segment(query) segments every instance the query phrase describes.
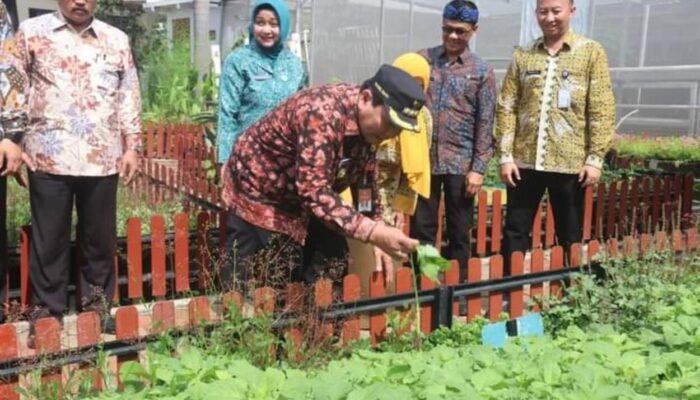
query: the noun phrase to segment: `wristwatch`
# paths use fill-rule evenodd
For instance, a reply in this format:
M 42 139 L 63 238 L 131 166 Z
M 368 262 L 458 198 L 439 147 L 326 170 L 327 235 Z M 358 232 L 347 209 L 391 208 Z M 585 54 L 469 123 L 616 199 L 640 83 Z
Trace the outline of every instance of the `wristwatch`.
M 27 122 L 26 116 L 22 114 L 17 116 L 6 118 L 0 117 L 0 124 L 1 128 L 0 133 L 0 139 L 8 139 L 17 144 L 21 144 L 23 138 L 25 133 Z
M 143 147 L 140 143 L 138 144 L 133 144 L 129 146 L 128 146 L 127 150 L 131 150 L 137 152 L 135 153 L 141 154 L 143 149 Z
M 135 151 L 138 155 L 142 153 L 143 148 L 141 140 L 141 134 L 128 134 L 124 136 L 124 143 L 126 151 Z

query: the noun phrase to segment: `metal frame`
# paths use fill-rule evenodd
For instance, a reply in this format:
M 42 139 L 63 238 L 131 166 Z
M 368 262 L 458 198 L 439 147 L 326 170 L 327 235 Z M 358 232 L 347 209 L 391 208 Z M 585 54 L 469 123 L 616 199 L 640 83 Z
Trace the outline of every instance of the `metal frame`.
M 637 89 L 637 98 L 635 103 L 620 103 L 616 105 L 618 109 L 659 110 L 689 110 L 688 119 L 659 119 L 658 125 L 670 122 L 679 127 L 685 126 L 689 135 L 700 134 L 700 80 L 700 65 L 688 65 L 686 66 L 656 67 L 633 67 L 611 68 L 610 72 L 614 80 L 619 81 L 619 89 Z M 689 93 L 688 105 L 678 104 L 643 104 L 641 100 L 642 89 L 687 89 Z M 643 75 L 664 74 L 681 75 L 682 80 L 672 80 L 665 78 L 661 81 L 652 81 L 644 80 Z M 645 118 L 634 117 L 629 119 L 630 123 L 641 121 Z M 625 79 L 625 74 L 635 75 L 630 79 Z M 697 72 L 698 80 L 693 80 L 692 76 Z

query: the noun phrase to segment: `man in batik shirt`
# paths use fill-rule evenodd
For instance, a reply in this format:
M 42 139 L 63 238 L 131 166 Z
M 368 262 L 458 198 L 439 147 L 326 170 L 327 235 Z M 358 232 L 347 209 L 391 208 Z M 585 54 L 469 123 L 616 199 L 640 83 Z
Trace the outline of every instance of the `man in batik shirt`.
M 446 236 L 448 243 L 445 256 L 459 261 L 460 277 L 464 280 L 468 259 L 470 255 L 469 231 L 473 217 L 474 197 L 481 188 L 488 163 L 493 153 L 493 139 L 492 132 L 496 99 L 496 82 L 492 67 L 485 61 L 469 49 L 469 42 L 478 29 L 479 11 L 472 1 L 455 0 L 448 3 L 443 10 L 442 31 L 442 45 L 419 51 L 430 63 L 431 75 L 427 98 L 427 106 L 433 117 L 433 132 L 430 152 L 431 178 L 430 199 L 419 198 L 416 212 L 411 221 L 411 236 L 425 243 L 434 243 L 436 238 L 440 197 L 444 195 L 446 223 Z
M 537 4 L 536 15 L 544 35 L 525 47 L 516 49 L 504 80 L 501 95 L 498 101 L 496 133 L 501 166 L 501 180 L 508 185 L 508 202 L 502 250 L 506 260 L 505 274 L 510 272 L 510 256 L 513 251 L 525 251 L 531 246 L 529 238 L 534 216 L 546 189 L 552 205 L 558 244 L 567 249 L 582 238 L 582 215 L 584 187 L 596 184 L 600 178 L 604 157 L 609 148 L 614 130 L 615 112 L 614 98 L 605 51 L 599 43 L 576 34 L 570 29 L 570 21 L 576 10 L 573 0 L 539 0 Z
M 30 260 L 31 304 L 38 309 L 33 317 L 53 316 L 60 318 L 66 306 L 69 271 L 69 250 L 72 211 L 75 203 L 77 211 L 77 235 L 84 264 L 80 266 L 83 309 L 99 311 L 107 318 L 115 287 L 114 252 L 116 241 L 116 199 L 118 178 L 122 176 L 127 184 L 137 172 L 141 138 L 140 101 L 138 78 L 127 35 L 119 30 L 93 17 L 97 0 L 58 0 L 59 11 L 30 19 L 20 25 L 14 42 L 20 55 L 18 69 L 28 82 L 28 104 L 29 124 L 23 143 L 25 151 L 36 166 L 36 171 L 29 173 L 31 210 L 31 235 Z
M 383 65 L 373 78 L 359 86 L 346 84 L 326 85 L 304 90 L 290 97 L 243 133 L 224 169 L 224 199 L 231 211 L 227 223 L 228 235 L 227 248 L 234 250 L 236 277 L 244 282 L 274 277 L 299 280 L 291 272 L 298 266 L 301 248 L 306 238 L 309 219 L 312 215 L 332 229 L 349 237 L 372 243 L 389 256 L 384 258 L 388 269 L 393 258 L 406 258 L 416 247 L 418 242 L 407 237 L 398 229 L 380 223 L 381 210 L 376 187 L 376 146 L 384 140 L 398 135 L 402 129 L 417 130 L 417 117 L 425 99 L 422 89 L 410 75 L 392 66 Z M 353 192 L 357 207 L 345 205 L 338 194 L 350 186 Z M 225 285 L 231 284 L 233 271 L 224 270 L 222 275 Z M 276 258 L 260 260 L 260 254 L 272 254 Z M 280 273 L 270 271 L 280 267 L 290 267 Z M 270 253 L 261 251 L 276 246 Z

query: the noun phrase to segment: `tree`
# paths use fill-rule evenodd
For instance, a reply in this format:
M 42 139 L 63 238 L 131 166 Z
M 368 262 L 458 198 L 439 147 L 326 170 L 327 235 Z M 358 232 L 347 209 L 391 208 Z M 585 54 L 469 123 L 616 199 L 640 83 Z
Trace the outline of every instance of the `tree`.
M 143 25 L 141 17 L 145 13 L 140 3 L 128 3 L 123 0 L 98 0 L 98 6 L 95 14 L 96 18 L 118 28 L 124 32 L 129 36 L 131 48 L 137 65 L 141 70 L 146 55 L 152 48 L 161 46 L 165 40 L 162 34 L 153 29 L 148 29 Z

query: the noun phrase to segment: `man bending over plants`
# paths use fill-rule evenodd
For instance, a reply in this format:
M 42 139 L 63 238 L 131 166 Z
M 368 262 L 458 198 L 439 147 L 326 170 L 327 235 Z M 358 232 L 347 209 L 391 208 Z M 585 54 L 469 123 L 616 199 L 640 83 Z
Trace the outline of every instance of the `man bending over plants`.
M 395 137 L 403 130 L 418 131 L 417 117 L 425 101 L 423 89 L 408 73 L 384 64 L 375 75 L 361 86 L 345 84 L 325 85 L 301 91 L 286 100 L 242 134 L 223 171 L 224 185 L 223 198 L 230 210 L 227 225 L 227 248 L 232 252 L 233 262 L 226 263 L 222 275 L 223 285 L 232 285 L 234 277 L 245 283 L 265 269 L 291 265 L 290 271 L 298 269 L 301 250 L 306 238 L 309 218 L 313 215 L 330 228 L 349 237 L 372 243 L 384 253 L 383 261 L 389 269 L 393 259 L 404 259 L 417 248 L 418 241 L 409 238 L 400 230 L 381 223 L 381 208 L 376 185 L 377 168 L 376 147 L 384 140 Z M 273 244 L 281 247 L 275 250 L 276 258 L 267 265 L 259 265 L 254 257 Z M 356 207 L 345 206 L 338 194 L 347 188 L 353 191 Z M 297 273 L 289 273 L 288 279 L 301 280 Z

